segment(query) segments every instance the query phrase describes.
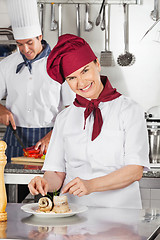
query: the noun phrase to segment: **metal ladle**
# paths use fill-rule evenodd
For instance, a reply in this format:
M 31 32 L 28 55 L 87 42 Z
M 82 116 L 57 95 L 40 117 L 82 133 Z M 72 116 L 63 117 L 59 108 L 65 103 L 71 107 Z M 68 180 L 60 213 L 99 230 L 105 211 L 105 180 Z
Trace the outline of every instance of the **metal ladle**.
M 150 15 L 152 19 L 152 20 L 157 21 L 159 17 L 159 10 L 158 12 L 159 6 L 159 0 L 154 0 L 154 10 L 152 10 Z
M 62 35 L 62 5 L 60 2 L 58 5 L 58 13 L 59 17 L 58 24 L 58 37 Z
M 77 32 L 77 36 L 81 37 L 80 36 L 80 4 L 76 4 L 76 18 Z
M 87 2 L 85 5 L 85 31 L 91 31 L 93 27 L 93 23 L 89 20 L 90 11 L 89 10 L 89 5 Z
M 50 29 L 51 31 L 55 31 L 58 27 L 58 23 L 55 19 L 55 5 L 52 1 L 51 6 L 51 22 Z
M 42 32 L 43 35 L 43 27 L 44 17 L 43 13 L 44 15 L 44 5 L 45 4 L 41 3 L 39 5 L 39 18 Z
M 105 4 L 103 7 L 103 15 L 101 23 L 101 30 L 104 31 L 105 29 Z
M 121 66 L 129 66 L 134 64 L 135 60 L 135 56 L 133 54 L 129 53 L 129 45 L 128 34 L 129 36 L 128 31 L 128 14 L 129 16 L 128 12 L 129 8 L 128 9 L 128 4 L 124 3 L 123 5 L 124 11 L 124 39 L 125 49 L 125 53 L 118 56 L 117 61 L 117 63 Z
M 96 25 L 97 27 L 100 23 L 101 19 L 101 14 L 103 7 L 105 3 L 105 0 L 103 0 L 101 5 L 99 13 L 97 18 L 96 19 Z

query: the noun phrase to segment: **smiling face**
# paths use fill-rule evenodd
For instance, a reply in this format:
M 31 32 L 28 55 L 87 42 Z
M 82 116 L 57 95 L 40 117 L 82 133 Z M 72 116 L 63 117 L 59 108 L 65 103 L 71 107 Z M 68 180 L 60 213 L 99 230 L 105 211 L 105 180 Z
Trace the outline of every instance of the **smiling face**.
M 26 56 L 25 57 L 29 60 L 32 60 L 41 52 L 43 48 L 41 43 L 42 37 L 42 35 L 38 36 L 40 37 L 37 37 L 29 39 L 17 40 L 16 42 L 19 49 L 22 54 Z
M 98 98 L 103 89 L 103 85 L 100 79 L 100 73 L 99 75 L 101 68 L 99 62 L 97 58 L 96 62 L 93 61 L 74 72 L 68 76 L 66 77 L 66 81 L 67 81 L 71 89 L 77 94 L 85 98 L 96 99 Z

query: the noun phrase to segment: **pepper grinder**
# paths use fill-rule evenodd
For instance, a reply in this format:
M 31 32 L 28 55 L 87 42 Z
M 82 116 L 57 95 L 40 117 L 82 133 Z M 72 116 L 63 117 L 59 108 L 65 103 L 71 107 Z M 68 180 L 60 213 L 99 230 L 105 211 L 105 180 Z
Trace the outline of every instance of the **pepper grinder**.
M 4 168 L 7 162 L 7 158 L 5 154 L 5 151 L 7 147 L 7 145 L 4 141 L 0 141 L 0 222 L 5 221 L 7 221 L 7 212 L 5 211 L 7 204 L 7 198 L 5 186 L 4 177 Z

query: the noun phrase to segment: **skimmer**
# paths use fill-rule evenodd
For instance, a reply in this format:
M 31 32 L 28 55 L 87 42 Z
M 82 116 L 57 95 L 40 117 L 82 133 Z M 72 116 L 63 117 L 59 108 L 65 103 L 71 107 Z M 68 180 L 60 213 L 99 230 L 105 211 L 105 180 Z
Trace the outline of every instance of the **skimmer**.
M 125 53 L 118 56 L 117 61 L 117 63 L 121 66 L 129 66 L 134 64 L 135 60 L 135 56 L 131 53 L 129 51 L 129 44 L 128 29 L 129 31 L 128 27 L 129 23 L 128 25 L 129 5 L 125 3 L 123 4 L 124 12 L 124 41 L 125 49 L 124 51 Z

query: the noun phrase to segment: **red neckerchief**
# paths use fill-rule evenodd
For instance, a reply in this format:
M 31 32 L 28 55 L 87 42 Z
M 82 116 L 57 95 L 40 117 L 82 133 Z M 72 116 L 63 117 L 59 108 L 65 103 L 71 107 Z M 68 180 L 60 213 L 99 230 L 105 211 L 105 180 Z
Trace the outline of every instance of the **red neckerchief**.
M 86 120 L 91 113 L 93 112 L 94 116 L 94 121 L 92 135 L 92 141 L 100 134 L 103 123 L 102 115 L 100 110 L 98 107 L 99 103 L 101 102 L 105 102 L 110 101 L 119 97 L 121 94 L 117 92 L 115 88 L 112 88 L 112 87 L 107 77 L 103 76 L 101 76 L 101 80 L 104 86 L 103 90 L 97 99 L 88 100 L 85 98 L 79 95 L 76 95 L 76 100 L 75 98 L 74 105 L 77 107 L 82 107 L 86 108 L 84 112 L 84 120 L 85 118 L 84 128 L 85 130 Z

